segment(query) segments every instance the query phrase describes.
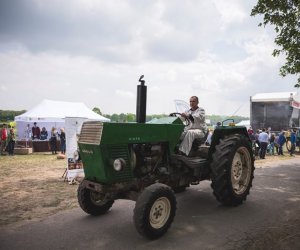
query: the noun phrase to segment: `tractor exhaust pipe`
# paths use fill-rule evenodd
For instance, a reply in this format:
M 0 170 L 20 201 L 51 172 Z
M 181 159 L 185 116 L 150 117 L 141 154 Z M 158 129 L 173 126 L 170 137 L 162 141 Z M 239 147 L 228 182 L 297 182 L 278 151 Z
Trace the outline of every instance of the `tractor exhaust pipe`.
M 139 79 L 140 85 L 137 85 L 137 95 L 136 114 L 136 122 L 139 123 L 145 123 L 146 121 L 146 110 L 147 92 L 147 86 L 145 86 L 145 80 L 141 80 L 144 78 L 144 75 L 141 75 Z

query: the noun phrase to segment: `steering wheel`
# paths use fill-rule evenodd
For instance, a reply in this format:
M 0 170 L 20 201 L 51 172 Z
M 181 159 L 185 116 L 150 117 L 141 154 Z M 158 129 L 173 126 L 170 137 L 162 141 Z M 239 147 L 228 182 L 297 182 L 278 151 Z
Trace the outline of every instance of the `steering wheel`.
M 181 117 L 181 113 L 175 112 L 171 113 L 168 115 L 171 117 L 179 117 L 177 116 Z M 184 124 L 185 126 L 189 126 L 190 122 L 191 122 L 189 118 L 185 118 Z

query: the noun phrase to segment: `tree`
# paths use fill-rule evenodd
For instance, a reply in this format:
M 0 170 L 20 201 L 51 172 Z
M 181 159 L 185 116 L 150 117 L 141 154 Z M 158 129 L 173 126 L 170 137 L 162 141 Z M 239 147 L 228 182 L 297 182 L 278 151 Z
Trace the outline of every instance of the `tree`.
M 26 110 L 17 111 L 9 110 L 0 110 L 0 121 L 5 121 L 3 122 L 9 121 L 13 121 L 15 117 L 16 116 L 20 115 L 26 112 Z
M 279 49 L 274 49 L 272 55 L 275 57 L 284 54 L 286 58 L 286 62 L 280 69 L 280 74 L 284 77 L 289 74 L 296 75 L 298 76 L 300 73 L 300 0 L 258 0 L 258 3 L 253 8 L 251 12 L 251 16 L 262 15 L 265 17 L 263 23 L 259 23 L 259 26 L 270 24 L 275 26 L 275 30 L 278 36 L 275 38 L 275 42 L 279 47 Z M 300 87 L 300 77 L 298 77 L 297 84 L 295 84 L 296 89 Z
M 122 114 L 119 114 L 119 117 L 118 122 L 126 122 L 127 120 L 126 119 L 126 115 L 124 113 L 120 113 Z
M 112 122 L 118 122 L 119 119 L 119 115 L 115 113 L 113 114 L 112 114 L 110 118 Z
M 101 110 L 100 112 L 100 108 L 96 107 L 95 107 L 91 110 L 100 115 L 102 115 Z
M 136 120 L 136 115 L 131 113 L 127 113 L 126 116 L 127 122 L 135 122 Z

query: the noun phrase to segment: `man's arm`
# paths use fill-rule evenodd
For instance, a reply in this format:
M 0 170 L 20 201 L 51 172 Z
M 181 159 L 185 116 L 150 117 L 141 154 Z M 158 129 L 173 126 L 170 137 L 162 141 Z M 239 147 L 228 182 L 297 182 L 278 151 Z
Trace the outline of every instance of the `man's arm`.
M 207 128 L 205 118 L 205 111 L 204 109 L 199 107 L 196 111 L 191 114 L 192 118 L 193 119 L 190 119 L 192 122 L 193 123 L 192 128 L 196 128 L 200 129 L 204 131 L 208 129 Z
M 197 121 L 195 122 L 205 123 L 205 111 L 204 109 L 199 107 L 193 114 L 191 114 L 189 115 L 193 118 L 191 119 L 193 122 Z

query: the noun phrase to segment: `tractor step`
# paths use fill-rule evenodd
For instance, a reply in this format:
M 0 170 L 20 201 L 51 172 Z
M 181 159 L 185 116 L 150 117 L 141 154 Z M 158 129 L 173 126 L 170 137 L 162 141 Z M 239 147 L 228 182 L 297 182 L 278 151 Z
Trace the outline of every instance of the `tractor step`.
M 172 158 L 182 162 L 187 166 L 192 169 L 201 168 L 207 166 L 209 160 L 197 157 L 190 157 L 182 155 L 175 154 L 171 156 Z

